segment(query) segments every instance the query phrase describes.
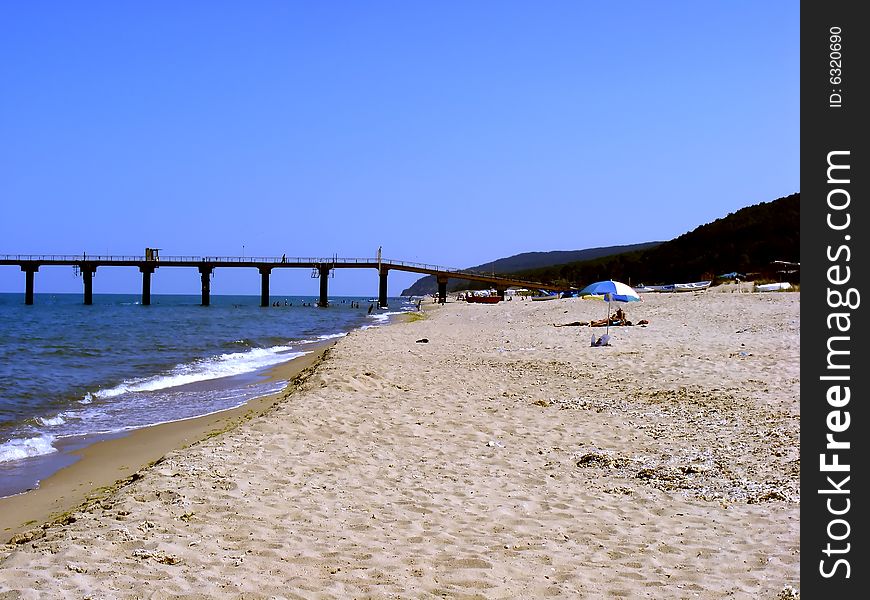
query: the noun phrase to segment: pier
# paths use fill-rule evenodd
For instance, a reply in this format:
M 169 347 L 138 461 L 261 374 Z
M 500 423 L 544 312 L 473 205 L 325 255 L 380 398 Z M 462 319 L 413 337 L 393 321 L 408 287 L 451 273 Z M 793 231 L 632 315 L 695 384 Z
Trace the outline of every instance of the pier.
M 142 275 L 142 288 L 141 305 L 150 306 L 152 277 L 158 269 L 184 267 L 197 269 L 201 278 L 201 306 L 209 306 L 211 278 L 217 268 L 253 268 L 259 271 L 261 278 L 261 307 L 270 306 L 270 275 L 274 269 L 296 268 L 311 269 L 312 278 L 319 278 L 319 292 L 318 307 L 328 307 L 328 280 L 338 269 L 359 268 L 376 270 L 378 274 L 378 308 L 387 308 L 387 286 L 389 270 L 395 270 L 435 276 L 438 283 L 438 302 L 446 302 L 448 280 L 455 279 L 487 283 L 495 288 L 502 297 L 508 287 L 515 286 L 560 292 L 562 288 L 547 284 L 508 277 L 480 273 L 472 270 L 455 269 L 420 263 L 378 258 L 322 258 L 186 256 L 160 257 L 156 250 L 146 249 L 145 256 L 83 255 L 0 255 L 0 265 L 18 266 L 25 275 L 25 305 L 34 304 L 35 276 L 43 266 L 71 266 L 83 280 L 83 304 L 90 305 L 93 300 L 93 278 L 98 268 L 111 267 L 136 267 Z

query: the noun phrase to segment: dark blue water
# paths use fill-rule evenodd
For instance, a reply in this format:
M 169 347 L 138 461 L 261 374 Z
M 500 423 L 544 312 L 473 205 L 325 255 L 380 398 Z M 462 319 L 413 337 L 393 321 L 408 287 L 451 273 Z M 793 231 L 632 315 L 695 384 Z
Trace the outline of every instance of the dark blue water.
M 84 306 L 80 294 L 36 294 L 34 306 L 24 306 L 23 294 L 0 294 L 0 498 L 34 487 L 41 477 L 75 460 L 68 452 L 95 437 L 230 409 L 283 387 L 283 382 L 266 382 L 265 369 L 310 352 L 315 345 L 358 328 L 386 323 L 392 315 L 411 307 L 401 299 L 390 298 L 390 310 L 368 310 L 371 303 L 367 297 L 330 298 L 329 308 L 316 308 L 316 297 L 282 297 L 278 307 L 260 308 L 258 296 L 212 296 L 210 307 L 201 307 L 199 296 L 152 296 L 152 306 L 139 306 L 139 295 L 94 295 L 93 306 Z

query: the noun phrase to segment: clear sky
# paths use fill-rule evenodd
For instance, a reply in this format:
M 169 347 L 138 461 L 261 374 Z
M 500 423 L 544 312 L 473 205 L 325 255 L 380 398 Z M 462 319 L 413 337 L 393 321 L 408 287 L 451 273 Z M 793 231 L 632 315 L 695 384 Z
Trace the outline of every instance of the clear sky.
M 526 251 L 569 250 L 670 239 L 738 209 L 799 191 L 799 3 L 795 1 L 450 1 L 438 2 L 376 1 L 81 1 L 0 2 L 0 253 L 143 254 L 146 246 L 161 248 L 162 255 L 373 257 L 380 245 L 385 258 L 465 268 Z M 153 293 L 199 293 L 199 275 L 194 269 L 162 269 L 153 278 Z M 255 270 L 216 270 L 212 293 L 259 293 L 259 277 Z M 333 294 L 377 294 L 376 271 L 339 271 L 329 285 Z M 108 268 L 97 271 L 94 292 L 138 292 L 140 275 L 136 269 Z M 36 276 L 36 293 L 82 290 L 70 267 L 44 267 Z M 272 276 L 275 294 L 317 294 L 317 283 L 303 272 Z M 0 267 L 0 292 L 23 292 L 24 274 L 14 267 Z M 395 296 L 417 276 L 392 272 L 389 293 Z

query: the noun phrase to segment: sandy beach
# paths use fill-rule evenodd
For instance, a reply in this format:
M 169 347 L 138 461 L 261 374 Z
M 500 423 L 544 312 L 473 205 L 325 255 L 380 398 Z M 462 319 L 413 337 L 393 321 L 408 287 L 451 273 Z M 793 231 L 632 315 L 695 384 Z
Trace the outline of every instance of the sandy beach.
M 310 363 L 285 391 L 254 412 L 181 432 L 179 440 L 145 458 L 143 442 L 135 434 L 96 448 L 79 465 L 93 465 L 109 482 L 67 469 L 65 488 L 51 486 L 0 502 L 4 535 L 16 541 L 0 547 L 0 597 L 147 598 L 794 598 L 786 586 L 799 589 L 799 395 L 800 293 L 737 293 L 732 287 L 695 294 L 646 294 L 642 302 L 623 305 L 632 321 L 649 320 L 649 325 L 611 328 L 611 347 L 590 347 L 590 338 L 604 329 L 559 324 L 603 318 L 606 309 L 600 301 L 575 299 L 534 302 L 517 299 L 496 304 L 427 304 L 407 321 L 351 333 Z M 108 470 L 104 460 L 124 450 L 133 454 Z M 79 487 L 77 497 L 50 490 Z M 8 517 L 11 503 L 19 503 L 15 519 Z

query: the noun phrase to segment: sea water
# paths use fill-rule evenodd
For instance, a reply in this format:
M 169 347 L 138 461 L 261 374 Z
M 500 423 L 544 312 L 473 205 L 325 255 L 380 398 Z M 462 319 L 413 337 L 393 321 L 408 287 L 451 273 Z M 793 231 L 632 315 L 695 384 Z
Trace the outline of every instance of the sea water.
M 281 297 L 275 306 L 259 307 L 260 296 L 211 296 L 211 307 L 200 306 L 200 296 L 173 295 L 153 296 L 151 306 L 140 306 L 138 295 L 94 294 L 92 306 L 83 306 L 81 294 L 36 294 L 34 305 L 25 306 L 23 294 L 0 294 L 0 497 L 16 494 L 37 486 L 39 480 L 76 460 L 74 451 L 95 440 L 162 423 L 187 419 L 237 407 L 254 398 L 280 390 L 286 383 L 269 381 L 264 372 L 271 366 L 304 355 L 324 341 L 345 335 L 351 330 L 384 324 L 393 316 L 413 306 L 400 298 L 389 298 L 390 310 L 376 309 L 370 298 L 332 297 L 328 308 L 318 308 L 314 297 Z

